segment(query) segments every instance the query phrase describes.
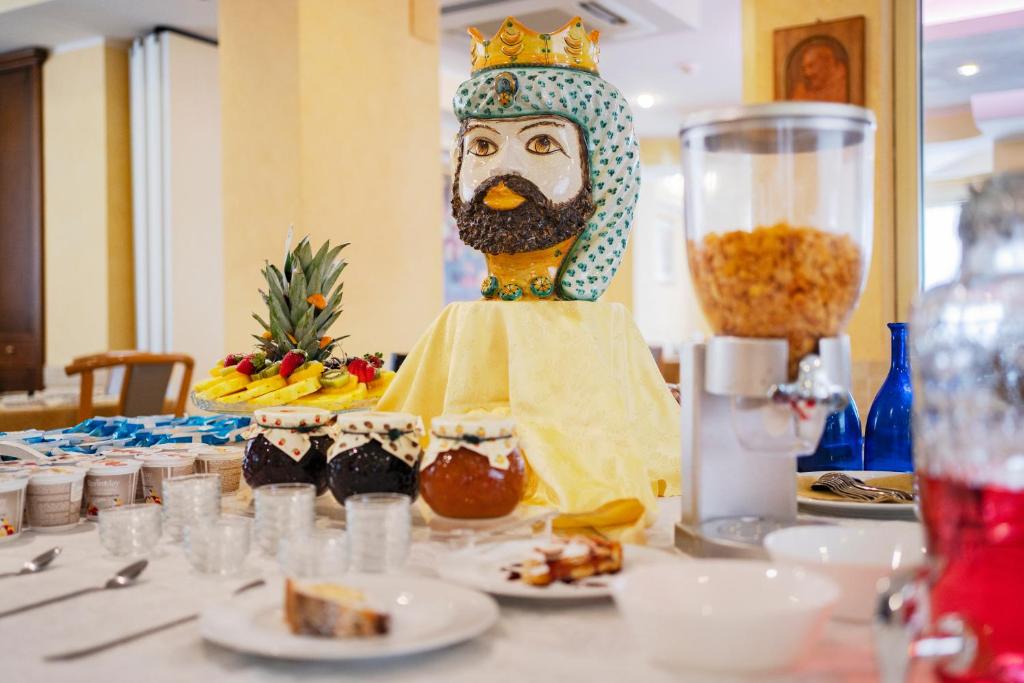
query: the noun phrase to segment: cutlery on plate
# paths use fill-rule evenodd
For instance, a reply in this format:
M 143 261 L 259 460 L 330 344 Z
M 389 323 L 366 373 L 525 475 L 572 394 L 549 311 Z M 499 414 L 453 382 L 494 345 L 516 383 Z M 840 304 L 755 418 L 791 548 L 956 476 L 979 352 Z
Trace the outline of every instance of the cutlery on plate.
M 913 495 L 899 489 L 871 486 L 861 480 L 840 472 L 828 472 L 820 477 L 815 483 L 846 490 L 867 495 L 873 498 L 890 497 L 900 502 L 913 502 Z
M 62 551 L 61 547 L 57 546 L 50 549 L 26 562 L 19 571 L 0 573 L 0 578 L 24 575 L 40 572 L 53 562 Z
M 143 559 L 129 565 L 118 572 L 102 586 L 81 589 L 68 593 L 18 607 L 0 613 L 0 618 L 14 615 L 90 593 L 129 587 L 135 583 L 138 577 L 148 565 L 148 561 Z
M 67 661 L 77 659 L 99 653 L 123 644 L 126 644 L 198 619 L 200 615 L 195 613 L 151 627 L 89 647 L 62 653 L 44 656 L 45 661 Z M 264 585 L 265 581 L 261 579 L 246 584 L 234 591 L 231 595 L 237 595 L 254 588 Z

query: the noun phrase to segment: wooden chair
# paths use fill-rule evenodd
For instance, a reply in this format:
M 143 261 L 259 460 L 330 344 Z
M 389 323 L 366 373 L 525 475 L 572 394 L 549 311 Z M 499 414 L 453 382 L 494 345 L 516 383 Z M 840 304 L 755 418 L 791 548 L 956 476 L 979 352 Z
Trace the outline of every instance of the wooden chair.
M 75 358 L 64 370 L 69 377 L 81 373 L 78 421 L 93 417 L 93 402 L 94 370 L 123 366 L 125 369 L 121 387 L 117 414 L 130 417 L 163 413 L 168 385 L 175 365 L 179 363 L 185 366 L 174 410 L 176 415 L 183 416 L 194 365 L 193 357 L 182 354 L 158 354 L 136 351 L 112 351 L 104 353 Z

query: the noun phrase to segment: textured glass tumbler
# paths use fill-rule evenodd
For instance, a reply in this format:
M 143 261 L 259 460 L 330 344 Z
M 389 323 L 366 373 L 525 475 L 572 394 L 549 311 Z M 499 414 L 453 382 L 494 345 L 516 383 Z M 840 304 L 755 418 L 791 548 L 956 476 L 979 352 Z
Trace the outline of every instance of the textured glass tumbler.
M 389 493 L 371 493 L 350 496 L 345 503 L 349 549 L 349 566 L 351 571 L 361 573 L 383 573 L 399 571 L 405 563 L 409 553 L 411 534 L 411 499 L 408 495 Z
M 344 574 L 348 566 L 348 545 L 345 532 L 334 529 L 316 529 L 306 534 L 299 534 L 282 538 L 280 542 L 278 559 L 282 570 L 287 576 L 295 578 L 333 578 Z
M 162 531 L 162 506 L 154 503 L 148 504 L 134 504 L 103 509 L 98 512 L 98 530 L 101 543 L 106 550 L 116 557 L 139 557 L 150 553 L 159 541 Z
M 236 574 L 242 569 L 250 550 L 252 530 L 252 520 L 238 516 L 226 515 L 215 519 L 190 525 L 185 528 L 184 539 L 184 546 L 186 557 L 194 568 L 201 573 L 228 575 Z
M 272 556 L 277 556 L 280 539 L 287 537 L 307 534 L 313 529 L 315 518 L 314 505 L 316 494 L 316 488 L 313 484 L 303 483 L 283 483 L 260 486 L 254 490 L 255 522 L 255 534 L 257 542 L 265 553 Z
M 182 541 L 184 528 L 189 525 L 209 521 L 219 516 L 221 504 L 221 480 L 219 474 L 192 474 L 164 479 L 162 483 L 164 523 L 164 530 L 173 541 Z

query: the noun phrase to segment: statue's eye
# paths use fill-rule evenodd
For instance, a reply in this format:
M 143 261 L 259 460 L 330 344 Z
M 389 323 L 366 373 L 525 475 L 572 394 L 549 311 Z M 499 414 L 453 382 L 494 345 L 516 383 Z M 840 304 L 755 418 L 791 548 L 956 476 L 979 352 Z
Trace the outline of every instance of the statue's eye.
M 545 134 L 532 137 L 526 144 L 526 148 L 529 152 L 540 155 L 545 155 L 562 151 L 562 147 L 553 138 Z
M 497 152 L 498 148 L 496 144 L 485 138 L 476 138 L 469 143 L 468 149 L 469 153 L 480 157 L 484 157 L 492 155 Z

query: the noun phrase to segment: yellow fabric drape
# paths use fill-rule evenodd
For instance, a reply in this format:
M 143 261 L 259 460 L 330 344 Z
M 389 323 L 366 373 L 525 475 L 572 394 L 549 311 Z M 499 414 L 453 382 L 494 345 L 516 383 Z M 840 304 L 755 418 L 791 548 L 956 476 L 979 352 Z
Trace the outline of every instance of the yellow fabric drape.
M 407 412 L 420 415 L 427 424 L 437 415 L 481 411 L 509 413 L 516 419 L 523 452 L 535 477 L 524 503 L 554 506 L 566 513 L 589 512 L 615 499 L 636 498 L 645 506 L 647 524 L 654 520 L 656 494 L 679 495 L 679 410 L 629 312 L 621 305 L 596 302 L 477 302 L 449 304 L 420 339 L 378 405 L 379 410 Z

